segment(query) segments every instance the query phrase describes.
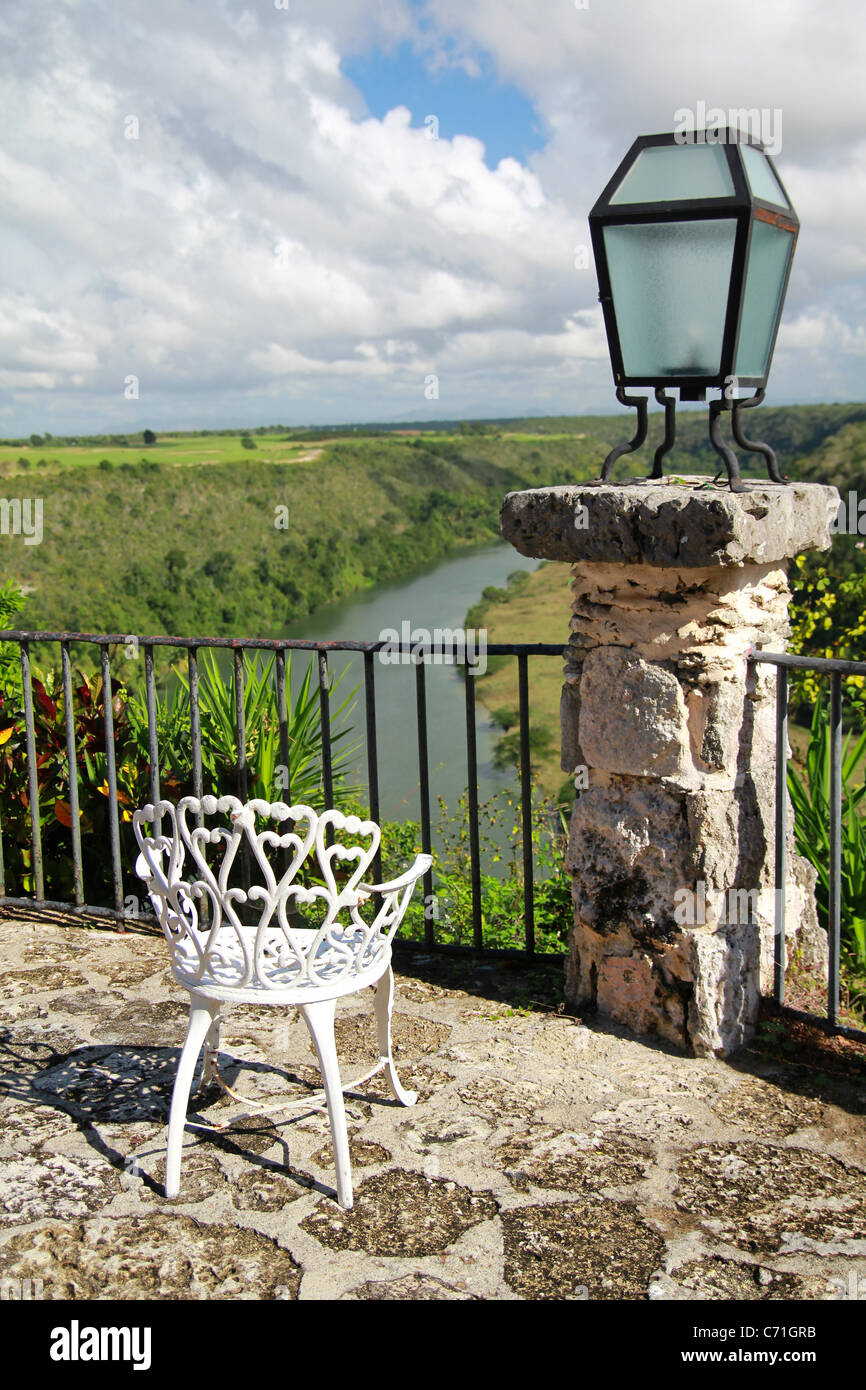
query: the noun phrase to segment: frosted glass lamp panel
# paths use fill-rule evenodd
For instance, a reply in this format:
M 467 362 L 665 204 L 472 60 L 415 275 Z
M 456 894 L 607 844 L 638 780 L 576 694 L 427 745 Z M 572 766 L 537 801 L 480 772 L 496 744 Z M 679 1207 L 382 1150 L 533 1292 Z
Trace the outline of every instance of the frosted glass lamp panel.
M 794 244 L 792 233 L 756 219 L 752 229 L 735 371 L 738 376 L 763 378 L 767 372 L 771 347 L 781 304 L 782 293 Z
M 719 144 L 646 147 L 637 157 L 611 198 L 611 204 L 665 202 L 692 199 L 734 196 L 734 188 L 723 147 Z
M 765 154 L 753 146 L 741 145 L 741 151 L 751 193 L 756 198 L 785 208 L 790 207 L 778 180 Z
M 604 230 L 609 275 L 625 374 L 634 378 L 713 376 L 719 375 L 737 222 L 729 218 L 661 223 L 608 226 Z

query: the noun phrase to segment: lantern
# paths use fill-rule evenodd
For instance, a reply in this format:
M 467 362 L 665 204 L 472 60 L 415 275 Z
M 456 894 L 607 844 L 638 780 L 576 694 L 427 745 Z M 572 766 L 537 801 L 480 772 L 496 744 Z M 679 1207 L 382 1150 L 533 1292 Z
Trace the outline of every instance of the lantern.
M 719 414 L 731 408 L 733 436 L 742 447 L 764 454 L 771 480 L 784 483 L 772 449 L 745 439 L 740 412 L 763 401 L 800 223 L 774 166 L 759 141 L 727 128 L 721 131 L 643 136 L 636 140 L 590 213 L 589 221 L 617 399 L 638 409 L 638 432 L 631 442 L 612 451 L 601 470 L 605 480 L 616 458 L 639 447 L 646 437 L 648 398 L 627 396 L 629 387 L 651 387 L 665 410 L 665 440 L 655 454 L 651 477 L 662 477 L 661 460 L 674 444 L 676 400 L 666 393 L 678 388 L 680 400 L 705 400 L 707 390 L 718 389 L 722 396 L 710 403 L 710 440 L 726 464 L 731 489 L 742 490 L 737 456 L 721 437 Z M 734 398 L 739 386 L 755 389 L 751 398 Z

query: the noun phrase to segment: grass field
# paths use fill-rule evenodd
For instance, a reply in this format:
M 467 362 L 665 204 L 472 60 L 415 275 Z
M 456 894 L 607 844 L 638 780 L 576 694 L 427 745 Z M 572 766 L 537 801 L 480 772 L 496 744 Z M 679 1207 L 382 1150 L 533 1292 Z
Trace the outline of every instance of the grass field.
M 156 443 L 146 445 L 138 438 L 125 445 L 58 445 L 51 441 L 37 445 L 0 445 L 0 474 L 5 477 L 30 474 L 35 470 L 118 468 L 145 458 L 164 467 L 186 468 L 255 460 L 258 464 L 305 462 L 315 458 L 329 441 L 323 440 L 316 446 L 270 436 L 254 437 L 255 451 L 241 445 L 242 434 L 201 438 L 167 435 L 158 437 Z
M 489 643 L 558 643 L 565 647 L 568 639 L 571 604 L 571 576 L 568 564 L 551 562 L 530 574 L 524 571 L 503 590 L 496 591 L 502 598 L 487 597 L 469 614 L 466 625 L 485 626 Z M 546 795 L 556 797 L 568 780 L 560 767 L 560 728 L 559 709 L 563 663 L 558 656 L 530 657 L 529 663 L 531 763 Z M 499 746 L 501 757 L 515 759 L 519 743 L 518 663 L 514 657 L 490 657 L 487 673 L 476 681 L 479 698 L 503 730 Z
M 351 434 L 325 435 L 313 442 L 295 440 L 288 436 L 239 433 L 201 437 L 187 434 L 160 434 L 154 444 L 145 444 L 140 435 L 131 437 L 127 443 L 69 444 L 49 440 L 40 444 L 0 443 L 0 477 L 9 478 L 70 469 L 114 469 L 146 460 L 165 468 L 205 467 L 231 463 L 264 465 L 313 462 L 328 446 L 352 443 L 370 444 L 379 439 L 386 445 L 409 441 L 399 435 L 367 435 L 359 431 Z M 497 438 L 536 444 L 586 439 L 586 434 L 554 433 L 503 432 Z M 444 430 L 427 433 L 429 439 L 439 445 L 457 446 L 480 441 Z M 242 445 L 243 438 L 252 438 L 255 449 Z

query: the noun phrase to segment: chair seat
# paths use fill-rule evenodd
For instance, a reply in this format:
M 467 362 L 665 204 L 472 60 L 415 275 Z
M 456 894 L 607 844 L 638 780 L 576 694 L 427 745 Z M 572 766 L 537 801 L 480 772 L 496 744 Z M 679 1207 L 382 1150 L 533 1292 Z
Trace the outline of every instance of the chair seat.
M 292 936 L 299 951 L 292 951 L 280 927 L 265 928 L 260 945 L 261 954 L 248 983 L 242 983 L 248 973 L 247 962 L 254 960 L 258 927 L 251 925 L 238 928 L 221 928 L 218 943 L 208 949 L 207 934 L 202 933 L 201 941 L 207 951 L 203 967 L 189 933 L 172 947 L 172 973 L 179 984 L 208 998 L 284 1006 L 343 996 L 377 982 L 391 961 L 391 944 L 381 937 L 374 939 L 369 950 L 359 955 L 359 932 L 354 928 L 333 927 L 328 940 L 321 943 L 310 967 L 308 953 L 318 932 L 313 928 L 293 928 Z M 347 954 L 355 958 L 355 968 L 347 974 L 346 965 Z

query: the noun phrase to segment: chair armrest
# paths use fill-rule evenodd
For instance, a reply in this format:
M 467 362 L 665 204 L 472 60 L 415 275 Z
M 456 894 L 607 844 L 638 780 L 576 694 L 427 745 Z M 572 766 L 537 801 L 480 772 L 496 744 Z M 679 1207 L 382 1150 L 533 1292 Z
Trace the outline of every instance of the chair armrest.
M 412 884 L 425 873 L 432 866 L 433 858 L 430 854 L 419 854 L 411 867 L 396 879 L 380 884 L 361 884 L 357 890 L 359 896 L 368 896 L 373 893 L 383 894 L 400 890 Z

